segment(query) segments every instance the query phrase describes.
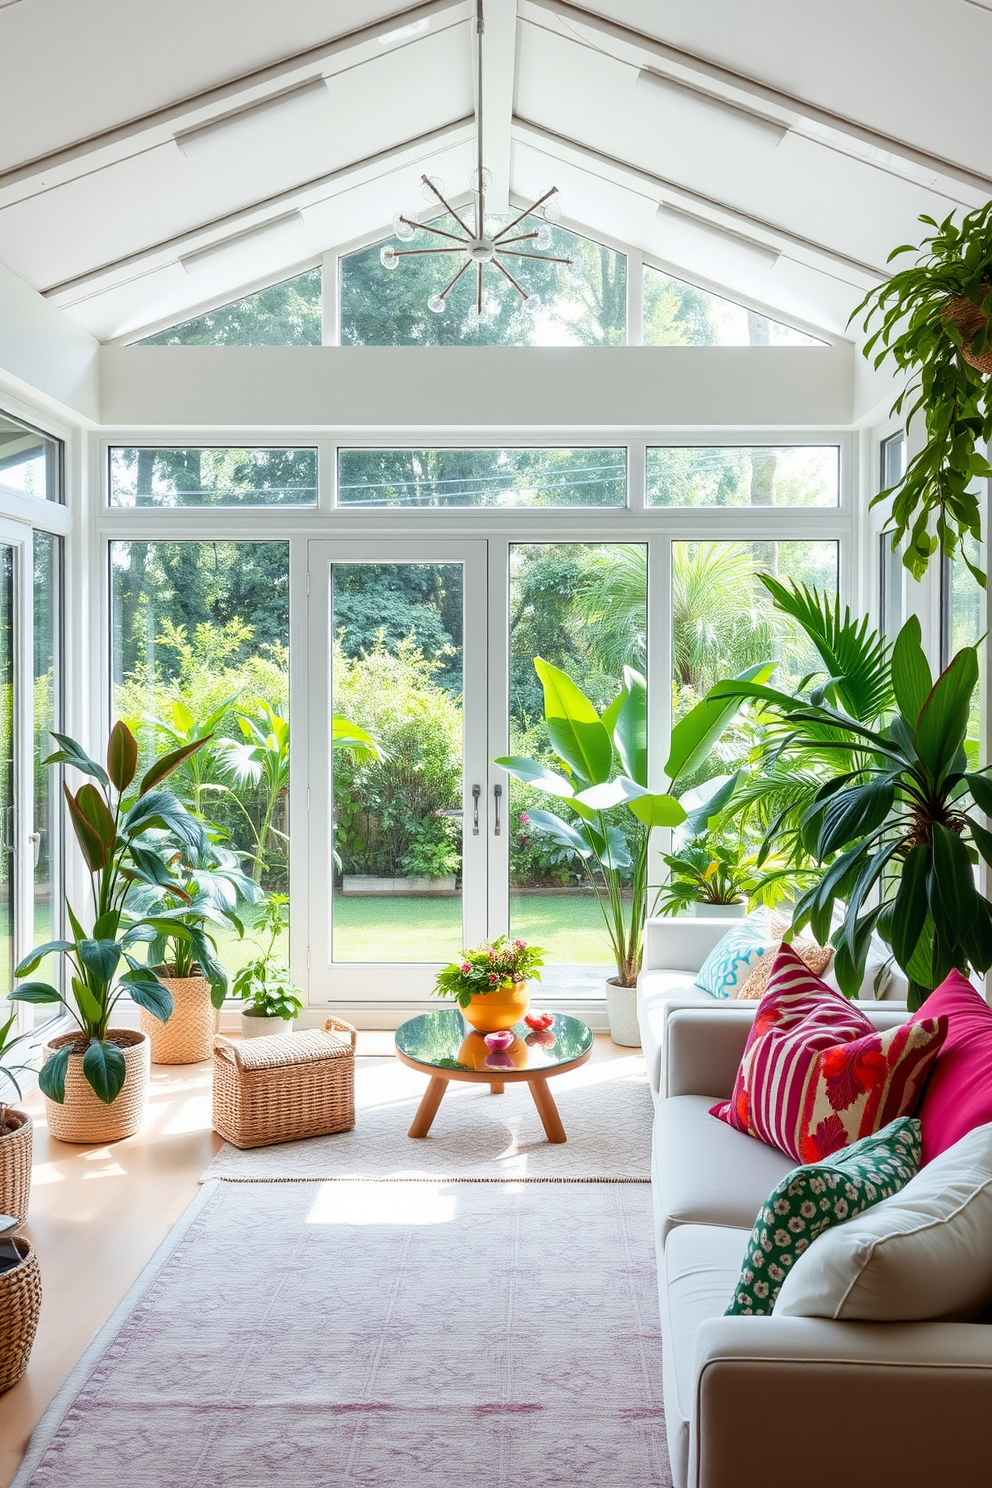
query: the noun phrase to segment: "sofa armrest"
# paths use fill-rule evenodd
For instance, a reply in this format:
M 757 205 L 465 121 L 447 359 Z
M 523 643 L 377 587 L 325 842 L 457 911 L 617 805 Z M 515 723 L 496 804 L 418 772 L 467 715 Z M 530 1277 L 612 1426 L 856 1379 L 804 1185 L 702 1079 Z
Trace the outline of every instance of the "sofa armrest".
M 971 1323 L 840 1323 L 821 1319 L 724 1317 L 707 1320 L 699 1330 L 692 1392 L 689 1484 L 691 1488 L 761 1488 L 775 1481 L 801 1480 L 805 1488 L 877 1488 L 879 1484 L 954 1484 L 954 1488 L 975 1488 L 988 1484 L 992 1451 L 992 1327 Z M 770 1431 L 755 1428 L 760 1420 L 770 1422 Z
M 722 937 L 732 926 L 741 924 L 739 920 L 719 918 L 698 918 L 691 916 L 649 917 L 645 925 L 643 966 L 645 970 L 661 969 L 696 973 Z
M 727 1098 L 731 1095 L 757 1005 L 753 1002 L 719 1002 L 710 1007 L 672 1002 L 665 1011 L 666 1021 L 660 1084 L 660 1096 L 699 1095 Z

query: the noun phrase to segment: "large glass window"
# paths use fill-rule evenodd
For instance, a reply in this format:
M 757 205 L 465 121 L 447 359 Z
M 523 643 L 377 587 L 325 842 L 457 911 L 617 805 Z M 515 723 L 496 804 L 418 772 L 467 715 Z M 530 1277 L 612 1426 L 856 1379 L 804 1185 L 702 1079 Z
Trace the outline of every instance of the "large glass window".
M 142 339 L 136 344 L 160 346 L 175 345 L 222 345 L 245 346 L 276 345 L 320 345 L 322 338 L 322 278 L 320 269 L 313 269 L 288 280 L 198 316 L 173 327 Z
M 825 344 L 816 338 L 646 265 L 643 282 L 643 344 L 655 346 L 745 346 L 749 345 L 812 346 Z
M 33 859 L 34 945 L 60 938 L 62 931 L 62 818 L 58 776 L 52 767 L 41 764 L 56 746 L 51 733 L 62 728 L 61 632 L 62 564 L 62 539 L 36 531 L 33 540 L 33 675 L 34 697 L 34 820 L 32 836 Z M 59 958 L 52 958 L 37 974 L 43 980 L 58 981 L 63 970 Z M 34 1011 L 36 1024 L 49 1020 L 51 1009 L 40 1005 Z
M 109 488 L 111 505 L 135 507 L 229 506 L 314 506 L 317 501 L 317 451 L 313 449 L 221 449 L 114 447 L 109 452 Z
M 982 748 L 982 699 L 984 694 L 986 669 L 986 646 L 979 644 L 988 629 L 986 614 L 986 592 L 979 584 L 959 553 L 954 559 L 944 558 L 941 565 L 941 625 L 940 666 L 945 668 L 957 652 L 966 646 L 977 646 L 980 670 L 979 686 L 973 694 L 966 747 L 973 767 L 979 765 L 984 755 Z M 981 569 L 983 562 L 981 545 L 970 535 L 964 541 L 964 550 L 973 565 Z
M 340 259 L 340 340 L 345 345 L 620 345 L 626 340 L 626 255 L 560 227 L 551 227 L 540 218 L 527 217 L 519 224 L 518 233 L 541 232 L 539 253 L 572 259 L 571 267 L 524 257 L 507 261 L 513 274 L 528 292 L 527 306 L 509 282 L 497 283 L 489 271 L 481 322 L 476 318 L 474 276 L 466 272 L 448 293 L 441 313 L 433 313 L 427 304 L 443 290 L 462 263 L 460 253 L 400 258 L 392 271 L 381 264 L 379 242 Z M 443 230 L 457 225 L 442 217 L 434 225 Z M 527 242 L 520 244 L 523 253 L 531 247 Z
M 674 507 L 720 506 L 737 507 L 836 507 L 839 500 L 839 448 L 834 446 L 663 447 L 647 449 L 646 495 L 648 505 Z
M 362 449 L 339 451 L 338 503 L 345 506 L 463 507 L 618 507 L 626 504 L 626 450 L 614 449 L 531 450 L 386 450 Z
M 61 501 L 61 442 L 5 414 L 0 413 L 0 496 L 4 493 L 55 501 Z
M 177 747 L 186 740 L 212 733 L 212 741 L 170 778 L 186 803 L 242 855 L 246 871 L 268 892 L 288 893 L 288 831 L 289 733 L 288 712 L 289 560 L 286 542 L 128 542 L 111 543 L 113 713 L 125 720 L 139 738 L 144 762 L 154 751 Z M 245 941 L 226 929 L 219 932 L 222 959 L 231 970 L 259 953 L 253 939 L 254 915 L 248 913 Z

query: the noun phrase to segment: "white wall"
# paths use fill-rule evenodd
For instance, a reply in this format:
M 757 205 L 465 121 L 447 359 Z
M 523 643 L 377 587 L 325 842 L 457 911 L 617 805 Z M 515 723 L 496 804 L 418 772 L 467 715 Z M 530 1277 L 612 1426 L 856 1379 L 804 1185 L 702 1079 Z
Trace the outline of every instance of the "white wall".
M 4 265 L 0 264 L 0 388 L 37 403 L 63 418 L 99 421 L 99 343 L 75 321 L 49 302 Z
M 827 347 L 711 348 L 428 348 L 274 347 L 244 348 L 106 346 L 101 348 L 102 423 L 118 427 L 169 426 L 399 428 L 641 426 L 834 426 L 853 422 L 854 347 L 847 344 Z

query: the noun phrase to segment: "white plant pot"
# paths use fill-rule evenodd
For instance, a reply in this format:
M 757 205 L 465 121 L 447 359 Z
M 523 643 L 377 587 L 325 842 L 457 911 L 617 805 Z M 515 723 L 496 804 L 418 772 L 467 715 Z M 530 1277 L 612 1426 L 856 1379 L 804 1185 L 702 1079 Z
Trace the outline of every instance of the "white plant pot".
M 276 1017 L 255 1016 L 242 1012 L 241 1017 L 242 1038 L 264 1037 L 292 1032 L 295 1020 Z
M 712 904 L 700 902 L 695 902 L 694 913 L 696 917 L 708 919 L 740 919 L 746 917 L 747 905 L 747 900 L 740 900 L 732 904 Z
M 611 1040 L 616 1044 L 627 1047 L 641 1047 L 641 1038 L 637 1013 L 637 988 L 626 988 L 618 985 L 615 978 L 606 980 L 606 998 Z

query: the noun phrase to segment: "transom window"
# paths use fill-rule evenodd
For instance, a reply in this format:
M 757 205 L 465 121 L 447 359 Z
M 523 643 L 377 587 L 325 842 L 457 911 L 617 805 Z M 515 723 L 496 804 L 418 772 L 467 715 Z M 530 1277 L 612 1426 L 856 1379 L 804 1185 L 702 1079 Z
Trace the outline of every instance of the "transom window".
M 344 449 L 339 452 L 338 504 L 350 507 L 400 506 L 405 507 L 617 507 L 626 505 L 626 451 L 621 448 L 600 449 L 442 449 L 400 450 Z

